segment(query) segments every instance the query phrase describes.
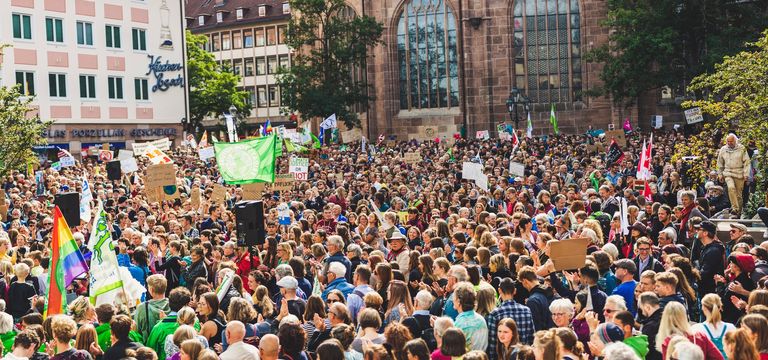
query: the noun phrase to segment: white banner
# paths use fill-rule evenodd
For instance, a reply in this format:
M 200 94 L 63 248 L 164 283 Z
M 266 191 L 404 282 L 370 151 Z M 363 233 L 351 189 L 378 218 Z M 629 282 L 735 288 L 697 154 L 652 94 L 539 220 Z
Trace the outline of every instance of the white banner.
M 90 204 L 93 199 L 92 191 L 88 182 L 86 179 L 82 179 L 82 189 L 80 197 L 80 219 L 85 222 L 89 222 L 91 219 L 91 206 Z
M 462 178 L 470 180 L 478 180 L 483 174 L 483 170 L 484 168 L 482 164 L 471 162 L 463 162 L 462 167 Z
M 136 171 L 138 171 L 138 166 L 136 160 L 137 159 L 131 157 L 131 158 L 120 159 L 121 171 L 126 174 Z M 122 155 L 122 150 L 121 153 Z
M 70 156 L 68 156 L 59 159 L 59 164 L 60 162 L 61 167 L 70 167 L 75 166 L 75 161 L 74 157 Z
M 132 145 L 134 156 L 141 156 L 146 154 L 149 150 L 149 146 L 153 146 L 157 149 L 163 151 L 169 151 L 170 149 L 171 142 L 168 137 L 148 142 L 138 143 L 134 142 Z
M 308 178 L 308 172 L 309 158 L 304 158 L 292 157 L 289 161 L 289 174 L 294 175 L 294 179 L 298 181 L 306 181 Z
M 524 176 L 524 168 L 525 168 L 523 164 L 518 162 L 510 162 L 509 171 L 511 176 Z
M 204 161 L 211 158 L 215 157 L 215 151 L 213 146 L 209 146 L 209 147 L 200 148 L 198 151 L 200 159 Z

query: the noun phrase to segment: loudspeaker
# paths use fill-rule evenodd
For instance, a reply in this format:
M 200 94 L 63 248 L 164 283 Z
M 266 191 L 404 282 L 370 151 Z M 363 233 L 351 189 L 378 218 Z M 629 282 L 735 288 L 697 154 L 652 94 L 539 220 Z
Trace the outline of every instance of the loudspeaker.
M 71 192 L 67 193 L 57 194 L 55 197 L 54 204 L 59 207 L 68 225 L 72 227 L 80 225 L 79 193 Z
M 121 165 L 120 160 L 114 160 L 106 163 L 106 168 L 109 181 L 110 180 L 120 180 L 121 178 Z
M 245 247 L 264 244 L 266 236 L 263 203 L 262 201 L 242 201 L 235 204 L 236 227 L 238 238 L 237 240 L 238 246 Z

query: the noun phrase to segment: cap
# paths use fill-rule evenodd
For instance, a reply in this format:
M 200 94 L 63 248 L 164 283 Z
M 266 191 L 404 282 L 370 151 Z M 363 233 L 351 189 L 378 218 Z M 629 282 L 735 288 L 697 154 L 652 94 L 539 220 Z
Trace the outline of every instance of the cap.
M 730 226 L 733 229 L 737 229 L 743 232 L 748 232 L 748 228 L 743 224 L 739 223 L 731 223 Z
M 701 228 L 710 233 L 716 233 L 717 229 L 716 225 L 710 221 L 706 220 L 696 225 L 693 226 L 696 228 Z
M 614 265 L 617 269 L 620 268 L 627 270 L 628 272 L 632 274 L 636 274 L 637 272 L 637 265 L 630 259 L 621 259 L 614 262 Z
M 296 289 L 298 286 L 298 281 L 292 276 L 283 276 L 276 284 L 277 286 L 282 288 L 291 289 Z
M 620 342 L 624 340 L 624 331 L 618 326 L 611 322 L 608 323 L 600 324 L 595 331 L 601 341 L 605 344 L 616 342 Z
M 395 229 L 392 234 L 387 240 L 389 241 L 396 240 L 400 240 L 405 241 L 406 239 L 406 237 L 398 230 L 400 229 Z

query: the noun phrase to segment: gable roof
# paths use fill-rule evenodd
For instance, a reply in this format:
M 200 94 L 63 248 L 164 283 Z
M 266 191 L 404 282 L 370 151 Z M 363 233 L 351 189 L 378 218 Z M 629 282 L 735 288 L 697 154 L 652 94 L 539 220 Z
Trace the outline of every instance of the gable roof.
M 283 14 L 282 7 L 286 0 L 187 0 L 185 6 L 185 11 L 187 20 L 186 28 L 195 33 L 205 32 L 217 29 L 278 20 L 286 20 L 290 18 L 290 14 Z M 259 16 L 258 9 L 262 5 L 266 6 L 266 12 L 265 16 Z M 216 12 L 223 12 L 223 21 L 219 23 L 216 20 Z M 198 22 L 199 15 L 206 15 L 205 24 L 201 26 Z M 244 9 L 242 19 L 238 20 L 236 14 L 238 9 Z

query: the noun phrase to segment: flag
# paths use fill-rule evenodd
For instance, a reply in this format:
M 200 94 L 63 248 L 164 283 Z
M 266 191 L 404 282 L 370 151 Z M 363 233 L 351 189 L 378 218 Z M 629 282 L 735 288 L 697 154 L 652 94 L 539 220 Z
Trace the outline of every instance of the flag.
M 617 163 L 621 161 L 624 156 L 624 154 L 621 148 L 615 140 L 612 141 L 606 153 L 606 162 L 609 166 Z
M 276 136 L 272 135 L 233 143 L 214 143 L 215 155 L 221 176 L 227 184 L 247 184 L 261 182 L 274 182 L 275 171 L 276 147 L 277 145 Z
M 376 146 L 378 146 L 385 140 L 385 136 L 383 133 L 379 135 Z
M 637 179 L 641 179 L 642 174 L 643 170 L 643 166 L 645 161 L 644 157 L 645 157 L 647 147 L 646 140 L 644 140 L 644 141 L 637 167 L 636 176 Z
M 209 146 L 208 139 L 207 131 L 204 131 L 202 136 L 198 144 L 198 149 L 200 148 L 204 148 Z
M 271 127 L 271 122 L 268 118 L 265 126 L 264 129 L 264 135 L 268 135 L 272 133 L 273 129 L 272 125 Z
M 337 128 L 337 118 L 335 113 L 326 118 L 320 125 L 321 130 L 322 129 L 330 129 Z
M 451 147 L 447 152 L 447 153 L 450 157 L 450 161 L 452 162 L 456 160 L 455 159 L 453 153 L 453 147 Z
M 513 152 L 519 147 L 520 143 L 519 138 L 516 131 L 512 131 L 511 135 L 512 139 L 511 139 L 513 147 Z
M 91 261 L 91 267 L 89 271 L 90 279 L 90 300 L 92 304 L 97 305 L 108 303 L 114 303 L 118 290 L 123 287 L 123 282 L 120 278 L 117 259 L 112 241 L 110 225 L 106 214 L 100 201 L 97 209 L 98 209 L 92 225 L 91 232 L 87 245 L 93 254 Z
M 552 123 L 553 130 L 555 135 L 559 135 L 558 123 L 556 117 L 554 104 L 551 105 L 550 120 L 551 125 Z
M 527 117 L 527 122 L 526 137 L 528 138 L 532 138 L 532 134 L 533 128 L 531 119 L 530 112 L 528 112 Z
M 304 153 L 308 151 L 308 149 L 304 146 L 298 144 L 292 143 L 294 142 L 287 138 L 285 138 L 284 141 L 286 147 L 286 151 L 291 152 L 295 152 Z
M 59 159 L 67 157 L 72 157 L 72 154 L 68 151 L 66 149 L 58 148 L 58 154 L 57 154 Z
M 367 149 L 366 144 L 367 140 L 365 136 L 364 135 L 361 139 L 361 152 L 364 153 L 368 150 Z
M 316 149 L 320 149 L 322 145 L 322 142 L 312 133 L 310 133 L 310 134 L 312 141 L 312 147 Z
M 170 157 L 168 157 L 165 153 L 158 149 L 152 144 L 146 144 L 146 152 L 145 156 L 149 158 L 153 165 L 167 163 L 173 163 Z
M 70 229 L 57 205 L 54 209 L 54 225 L 52 231 L 51 253 L 49 267 L 50 271 L 49 280 L 48 301 L 46 307 L 44 316 L 64 314 L 66 305 L 66 289 L 74 280 L 78 276 L 88 271 L 88 267 L 84 259 L 83 255 L 78 248 Z
M 88 182 L 85 178 L 82 181 L 82 189 L 80 199 L 80 219 L 85 222 L 89 222 L 91 219 L 91 202 L 93 199 L 92 191 Z
M 625 132 L 630 132 L 632 131 L 632 127 L 629 116 L 628 118 L 627 116 L 623 124 L 623 128 Z
M 321 127 L 319 130 L 319 132 L 318 139 L 321 145 L 323 145 L 325 144 L 324 139 L 325 141 L 325 133 L 326 129 Z

